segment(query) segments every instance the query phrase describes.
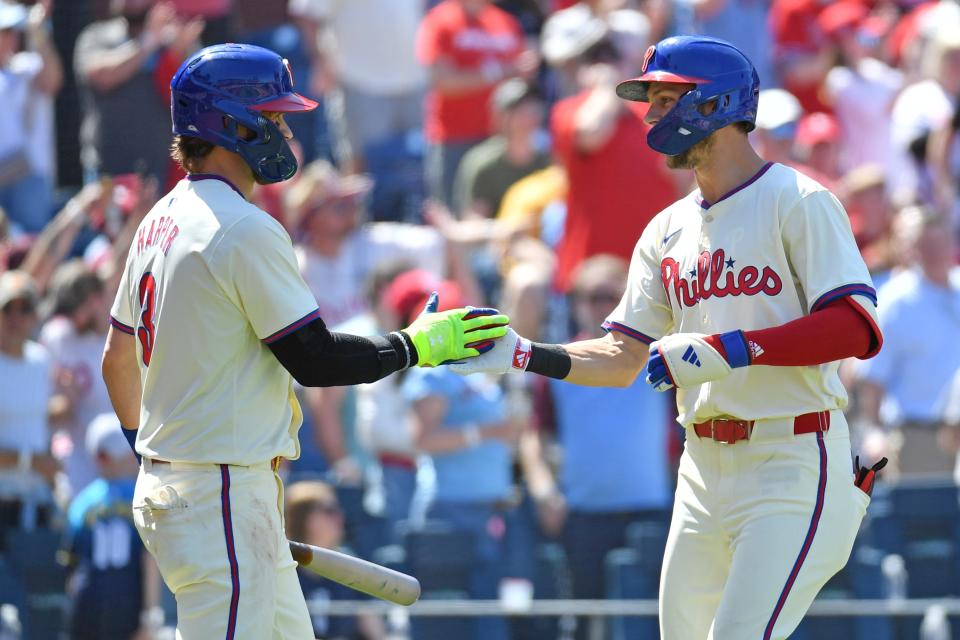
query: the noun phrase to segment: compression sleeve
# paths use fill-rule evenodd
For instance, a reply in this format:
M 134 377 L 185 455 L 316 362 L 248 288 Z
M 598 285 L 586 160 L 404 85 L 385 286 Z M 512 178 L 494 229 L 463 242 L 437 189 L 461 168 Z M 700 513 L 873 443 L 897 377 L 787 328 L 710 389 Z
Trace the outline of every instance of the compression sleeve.
M 385 336 L 362 337 L 348 334 L 330 332 L 321 318 L 317 318 L 287 335 L 267 345 L 285 369 L 303 386 L 312 387 L 342 386 L 373 382 L 395 372 L 417 364 L 417 355 L 411 340 L 402 332 L 394 332 Z
M 862 358 L 873 352 L 880 339 L 869 322 L 855 307 L 856 303 L 844 296 L 811 314 L 776 327 L 744 332 L 751 360 L 749 364 L 775 366 L 812 366 L 853 357 Z M 726 358 L 727 354 L 718 333 L 707 337 L 706 341 Z

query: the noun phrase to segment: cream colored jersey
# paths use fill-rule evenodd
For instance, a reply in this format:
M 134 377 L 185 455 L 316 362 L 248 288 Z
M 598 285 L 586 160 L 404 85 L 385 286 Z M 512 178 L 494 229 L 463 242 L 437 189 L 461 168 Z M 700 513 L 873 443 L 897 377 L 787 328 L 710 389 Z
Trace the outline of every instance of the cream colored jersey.
M 114 328 L 135 335 L 143 395 L 136 449 L 142 456 L 176 462 L 205 462 L 246 465 L 267 461 L 276 456 L 295 458 L 300 454 L 297 433 L 303 417 L 293 391 L 293 380 L 266 345 L 318 316 L 316 302 L 300 275 L 290 238 L 279 222 L 246 200 L 228 182 L 216 176 L 191 175 L 155 204 L 137 231 L 111 313 Z
M 784 165 L 768 163 L 751 179 L 713 204 L 701 200 L 698 190 L 659 213 L 644 230 L 632 256 L 626 293 L 603 326 L 648 343 L 672 333 L 689 332 L 708 334 L 775 327 L 808 314 L 841 297 L 850 296 L 876 329 L 876 296 L 869 273 L 856 246 L 847 216 L 837 198 L 815 181 Z M 685 426 L 721 416 L 748 420 L 782 417 L 845 407 L 848 398 L 838 376 L 839 361 L 811 367 L 752 366 L 735 369 L 727 378 L 678 391 L 679 421 Z M 750 348 L 762 350 L 763 345 L 752 344 Z

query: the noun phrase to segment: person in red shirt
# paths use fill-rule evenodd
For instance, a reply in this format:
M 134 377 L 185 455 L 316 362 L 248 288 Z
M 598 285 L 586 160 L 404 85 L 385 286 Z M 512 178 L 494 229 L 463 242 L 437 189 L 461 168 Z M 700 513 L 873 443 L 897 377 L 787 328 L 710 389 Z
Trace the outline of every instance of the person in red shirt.
M 805 112 L 829 111 L 829 107 L 820 99 L 819 92 L 827 73 L 833 65 L 836 53 L 818 20 L 820 13 L 831 4 L 829 0 L 773 0 L 770 11 L 770 24 L 775 44 L 775 62 L 783 87 L 798 98 Z
M 537 54 L 527 48 L 520 23 L 511 15 L 493 5 L 491 0 L 443 0 L 425 15 L 417 36 L 416 51 L 419 60 L 428 67 L 430 79 L 425 108 L 425 134 L 428 145 L 425 171 L 429 195 L 450 206 L 454 178 L 461 159 L 468 149 L 493 134 L 489 101 L 495 86 L 505 78 L 517 76 L 530 78 L 536 71 L 540 62 Z
M 618 51 L 609 39 L 604 39 L 583 53 L 578 78 L 582 86 L 582 92 L 556 103 L 551 118 L 551 130 L 556 158 L 565 168 L 569 183 L 564 235 L 557 249 L 557 270 L 554 285 L 559 292 L 567 292 L 574 269 L 585 259 L 601 253 L 609 253 L 629 260 L 637 238 L 653 216 L 679 197 L 678 182 L 684 178 L 683 174 L 669 172 L 657 153 L 645 143 L 649 127 L 642 121 L 648 104 L 619 100 L 614 91 L 618 79 L 629 76 L 633 69 L 627 69 Z

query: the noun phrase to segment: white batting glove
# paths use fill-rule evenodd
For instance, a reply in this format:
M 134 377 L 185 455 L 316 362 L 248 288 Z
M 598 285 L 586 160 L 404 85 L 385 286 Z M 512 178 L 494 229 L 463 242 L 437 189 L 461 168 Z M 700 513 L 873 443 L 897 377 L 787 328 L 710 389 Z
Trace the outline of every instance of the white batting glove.
M 452 362 L 446 366 L 458 374 L 465 375 L 483 372 L 487 373 L 502 374 L 525 371 L 530 361 L 531 347 L 530 341 L 518 335 L 512 328 L 508 328 L 507 334 L 500 338 L 495 340 L 493 348 L 477 356 L 464 360 Z
M 733 368 L 723 355 L 704 340 L 706 334 L 690 333 L 681 333 L 666 336 L 650 345 L 650 355 L 648 360 L 646 382 L 659 391 L 665 391 L 674 387 L 681 388 L 690 388 L 707 382 L 721 379 L 730 374 Z

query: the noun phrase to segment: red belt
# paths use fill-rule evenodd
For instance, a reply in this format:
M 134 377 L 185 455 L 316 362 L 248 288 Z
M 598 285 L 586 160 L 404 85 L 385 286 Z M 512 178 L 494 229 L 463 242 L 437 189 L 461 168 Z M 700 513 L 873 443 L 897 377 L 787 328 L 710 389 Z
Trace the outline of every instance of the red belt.
M 751 420 L 719 419 L 714 419 L 705 422 L 693 424 L 694 431 L 700 438 L 710 438 L 716 441 L 731 444 L 750 438 L 755 422 Z M 794 427 L 793 431 L 795 435 L 828 431 L 830 426 L 830 411 L 822 411 L 799 415 L 794 418 Z
M 382 453 L 378 455 L 378 461 L 383 465 L 397 467 L 409 470 L 415 470 L 416 466 L 415 461 L 410 457 L 402 454 L 386 453 Z

